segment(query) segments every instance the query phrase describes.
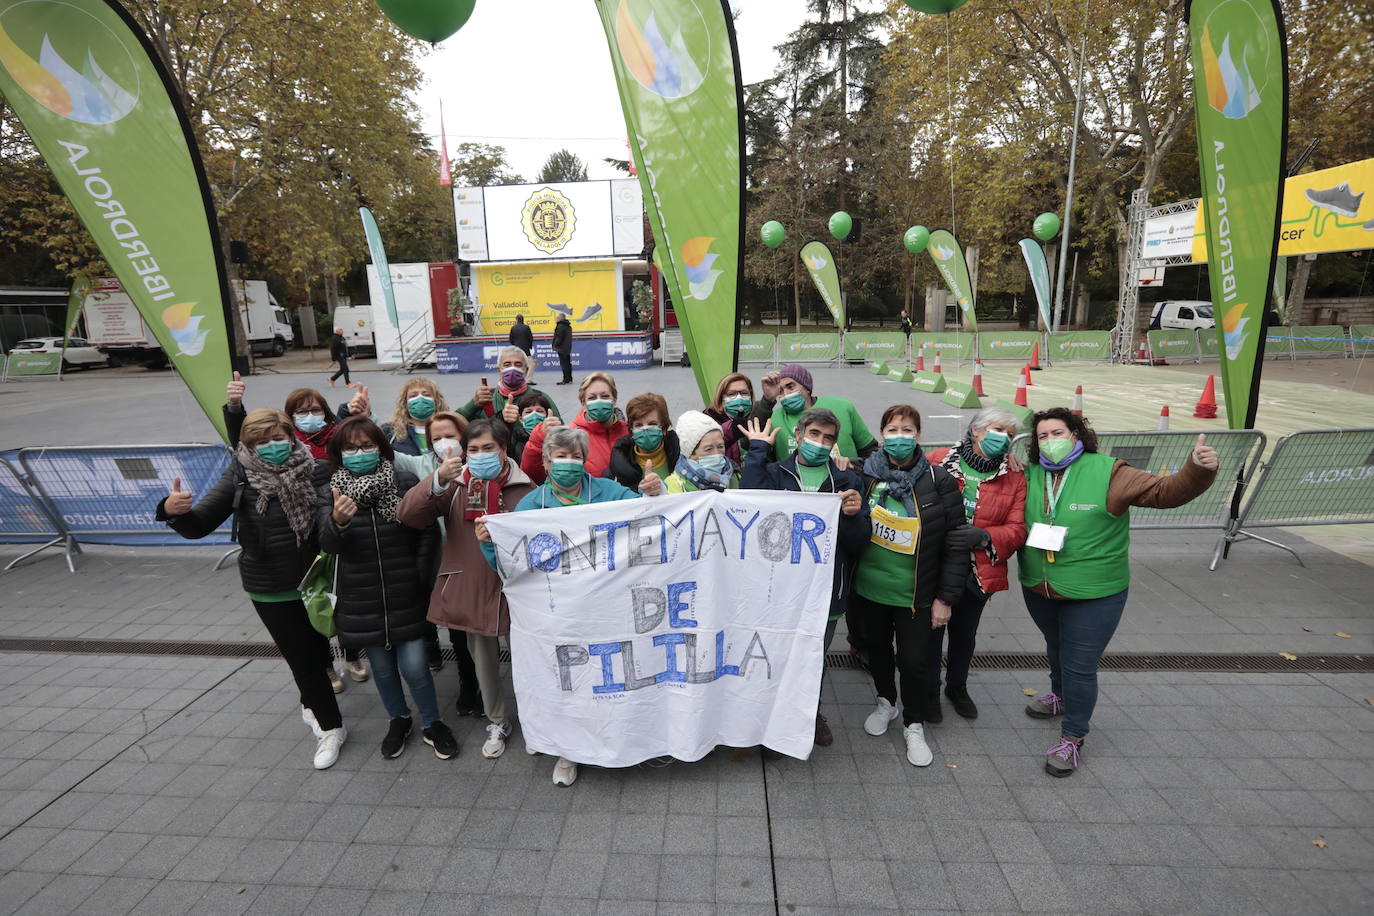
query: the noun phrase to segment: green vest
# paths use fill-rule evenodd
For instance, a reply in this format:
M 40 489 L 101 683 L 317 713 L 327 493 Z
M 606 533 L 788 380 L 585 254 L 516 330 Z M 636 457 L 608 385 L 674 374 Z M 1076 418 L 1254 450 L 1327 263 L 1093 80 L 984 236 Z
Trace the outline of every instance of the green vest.
M 1019 579 L 1023 586 L 1032 587 L 1047 581 L 1056 593 L 1072 599 L 1092 599 L 1115 594 L 1129 587 L 1129 511 L 1117 518 L 1107 513 L 1107 494 L 1115 458 L 1102 454 L 1083 454 L 1070 466 L 1057 502 L 1055 516 L 1051 519 L 1046 500 L 1046 488 L 1050 475 L 1040 464 L 1028 465 L 1025 521 L 1028 531 L 1036 521 L 1068 527 L 1063 549 L 1054 553 L 1054 563 L 1047 562 L 1045 550 L 1026 546 L 1019 550 Z

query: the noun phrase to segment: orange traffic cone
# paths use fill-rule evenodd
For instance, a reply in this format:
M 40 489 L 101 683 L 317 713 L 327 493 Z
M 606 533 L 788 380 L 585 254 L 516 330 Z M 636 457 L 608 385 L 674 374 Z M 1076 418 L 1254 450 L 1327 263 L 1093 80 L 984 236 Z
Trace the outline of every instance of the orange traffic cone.
M 1083 390 L 1082 385 L 1077 385 L 1072 402 L 1071 413 L 1076 416 L 1083 416 Z
M 1141 337 L 1136 361 L 1140 363 L 1152 364 L 1149 354 L 1146 338 L 1143 334 Z
M 1040 366 L 1039 359 L 1039 345 L 1037 340 L 1034 345 L 1029 368 L 1033 371 L 1040 371 L 1042 367 Z
M 1195 407 L 1194 418 L 1217 419 L 1217 406 L 1215 394 L 1214 376 L 1209 375 L 1205 384 L 1202 395 Z
M 1021 370 L 1021 374 L 1024 378 L 1025 384 L 1029 387 L 1034 385 L 1030 375 L 1030 365 L 1026 363 Z
M 1168 405 L 1163 405 L 1158 422 L 1157 430 L 1162 431 L 1167 431 L 1169 428 L 1169 409 Z
M 973 393 L 979 396 L 985 396 L 983 385 L 983 368 L 981 359 L 976 359 L 973 371 L 972 387 Z
M 933 372 L 937 374 L 942 373 L 941 360 L 941 351 L 936 349 L 933 365 Z
M 918 349 L 915 364 L 915 371 L 925 371 L 924 358 L 924 353 L 925 345 L 923 342 Z
M 1013 403 L 1017 406 L 1028 408 L 1027 393 L 1027 376 L 1024 372 L 1018 380 Z

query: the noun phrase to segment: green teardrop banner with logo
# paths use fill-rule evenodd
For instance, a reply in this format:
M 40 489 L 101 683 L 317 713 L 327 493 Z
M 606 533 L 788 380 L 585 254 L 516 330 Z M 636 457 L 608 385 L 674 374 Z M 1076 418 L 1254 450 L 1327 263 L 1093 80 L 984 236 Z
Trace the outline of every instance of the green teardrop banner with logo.
M 146 37 L 120 5 L 105 0 L 0 0 L 0 92 L 16 113 L 110 267 L 217 431 L 226 435 L 220 407 L 230 372 L 231 330 L 226 304 L 230 301 L 210 195 L 195 142 L 171 82 Z
M 1253 429 L 1258 402 L 1259 377 L 1265 342 L 1265 317 L 1272 288 L 1280 215 L 1287 126 L 1287 58 L 1281 13 L 1275 0 L 1189 0 L 1188 15 L 1192 55 L 1196 127 L 1205 211 L 1205 230 L 1213 308 L 1216 315 L 1228 426 Z
M 655 242 L 654 259 L 663 271 L 701 395 L 709 403 L 719 378 L 734 370 L 738 335 L 737 290 L 742 271 L 743 181 L 743 136 L 741 86 L 729 0 L 596 0 L 608 44 L 637 171 Z
M 818 241 L 809 241 L 800 250 L 799 255 L 823 301 L 836 323 L 837 328 L 844 328 L 844 306 L 840 284 L 834 256 L 826 244 Z
M 952 293 L 963 317 L 965 331 L 977 331 L 974 296 L 967 266 L 961 246 L 949 230 L 939 229 L 930 233 L 927 249 L 948 290 Z

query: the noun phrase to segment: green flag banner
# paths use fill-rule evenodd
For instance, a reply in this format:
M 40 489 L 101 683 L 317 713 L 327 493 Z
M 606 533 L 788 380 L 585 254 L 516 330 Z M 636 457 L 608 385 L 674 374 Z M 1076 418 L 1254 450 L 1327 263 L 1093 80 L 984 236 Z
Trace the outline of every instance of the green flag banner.
M 74 282 L 70 293 L 64 329 L 64 349 L 72 336 L 83 307 L 85 299 L 90 292 L 91 284 L 90 279 L 83 276 L 77 278 Z
M 1264 352 L 1266 303 L 1272 293 L 1281 204 L 1287 125 L 1287 55 L 1281 14 L 1276 0 L 1189 0 L 1187 14 L 1190 34 L 1197 131 L 1211 292 L 1220 319 L 1216 331 L 1221 337 L 1221 369 L 1228 423 L 1232 428 L 1254 428 L 1261 364 Z
M 117 2 L 103 0 L 0 0 L 0 92 L 16 113 L 104 257 L 215 428 L 225 436 L 221 407 L 231 368 L 229 298 L 213 207 L 199 154 L 176 89 L 146 36 Z
M 606 37 L 632 149 L 655 242 L 654 256 L 663 271 L 702 398 L 710 402 L 717 381 L 735 368 L 738 337 L 737 290 L 743 264 L 741 232 L 744 225 L 742 85 L 729 0 L 596 0 Z
M 1050 309 L 1050 288 L 1048 266 L 1043 249 L 1039 242 L 1033 239 L 1022 239 L 1019 243 L 1032 283 L 1037 302 L 1042 331 L 1053 331 Z
M 384 301 L 391 324 L 397 329 L 398 335 L 402 329 L 398 318 L 389 264 L 381 236 L 376 221 L 369 209 L 365 206 L 359 208 L 360 214 L 371 259 L 377 274 L 379 286 L 383 294 Z
M 840 285 L 840 281 L 833 254 L 824 243 L 817 241 L 809 241 L 800 250 L 799 255 L 838 328 L 844 328 L 844 305 Z
M 963 316 L 965 331 L 976 331 L 975 302 L 966 262 L 960 245 L 949 230 L 938 229 L 930 233 L 928 251 L 946 286 L 954 296 Z

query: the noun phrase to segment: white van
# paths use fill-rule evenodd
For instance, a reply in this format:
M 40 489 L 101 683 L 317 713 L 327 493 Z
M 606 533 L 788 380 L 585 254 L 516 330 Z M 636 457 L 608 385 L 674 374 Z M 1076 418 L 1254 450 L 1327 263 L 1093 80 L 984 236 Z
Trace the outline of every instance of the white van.
M 1209 329 L 1215 327 L 1212 303 L 1208 301 L 1186 300 L 1166 300 L 1156 304 L 1152 313 L 1150 329 Z
M 347 307 L 337 307 L 334 313 L 334 326 L 342 329 L 350 355 L 362 351 L 375 356 L 376 350 L 372 311 L 370 304 Z

